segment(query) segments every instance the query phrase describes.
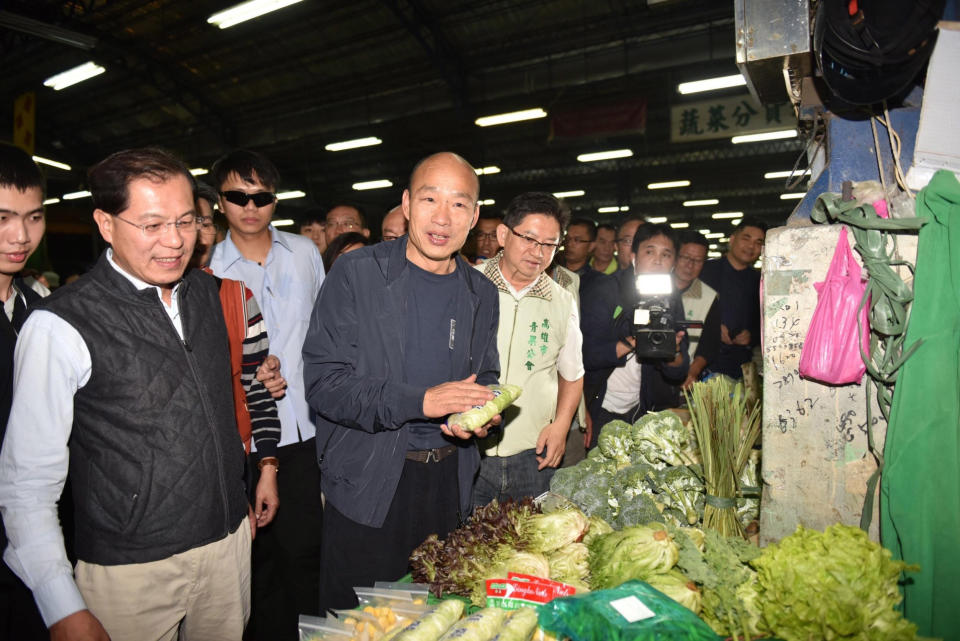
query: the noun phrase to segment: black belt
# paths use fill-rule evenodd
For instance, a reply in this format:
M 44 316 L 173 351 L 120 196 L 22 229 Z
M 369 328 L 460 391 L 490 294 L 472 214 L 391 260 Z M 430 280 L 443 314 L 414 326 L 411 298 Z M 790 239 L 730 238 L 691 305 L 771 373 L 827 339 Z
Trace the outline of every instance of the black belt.
M 452 444 L 439 448 L 424 450 L 406 451 L 406 459 L 422 463 L 439 462 L 450 455 L 457 451 L 457 446 Z

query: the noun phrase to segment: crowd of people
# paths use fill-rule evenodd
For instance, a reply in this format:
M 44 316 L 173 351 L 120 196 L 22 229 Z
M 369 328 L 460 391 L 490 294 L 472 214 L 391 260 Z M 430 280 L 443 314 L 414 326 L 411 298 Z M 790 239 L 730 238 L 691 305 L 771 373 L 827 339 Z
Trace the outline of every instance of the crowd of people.
M 297 234 L 272 227 L 281 175 L 266 156 L 246 149 L 229 152 L 210 167 L 210 185 L 198 184 L 180 159 L 157 149 L 115 152 L 88 171 L 94 221 L 108 247 L 91 271 L 49 295 L 24 278 L 24 266 L 44 235 L 44 180 L 29 154 L 0 145 L 0 391 L 0 505 L 5 531 L 0 529 L 0 637 L 15 639 L 297 639 L 297 616 L 356 606 L 354 588 L 405 576 L 410 552 L 433 532 L 444 538 L 479 505 L 546 492 L 555 469 L 581 460 L 607 422 L 682 404 L 682 389 L 711 374 L 740 375 L 740 365 L 752 359 L 760 333 L 758 260 L 766 228 L 762 222 L 745 217 L 731 235 L 726 256 L 707 261 L 707 239 L 633 216 L 614 226 L 576 218 L 552 194 L 534 191 L 517 195 L 501 214 L 480 214 L 478 177 L 468 161 L 449 151 L 430 155 L 414 166 L 400 204 L 384 214 L 376 244 L 364 212 L 349 203 L 301 215 Z M 634 312 L 638 305 L 637 275 L 670 274 L 671 357 L 647 358 L 638 352 Z M 522 386 L 518 401 L 481 428 L 467 431 L 447 417 L 490 401 L 497 381 Z

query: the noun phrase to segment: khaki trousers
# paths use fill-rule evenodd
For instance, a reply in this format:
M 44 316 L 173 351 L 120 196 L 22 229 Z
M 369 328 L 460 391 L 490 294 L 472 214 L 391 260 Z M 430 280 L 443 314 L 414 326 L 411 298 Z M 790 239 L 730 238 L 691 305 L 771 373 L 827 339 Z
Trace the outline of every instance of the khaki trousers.
M 113 641 L 240 641 L 250 613 L 250 573 L 251 541 L 249 520 L 245 517 L 238 529 L 221 540 L 154 562 L 113 566 L 105 566 L 79 561 L 75 570 L 76 583 L 89 609 L 102 624 Z

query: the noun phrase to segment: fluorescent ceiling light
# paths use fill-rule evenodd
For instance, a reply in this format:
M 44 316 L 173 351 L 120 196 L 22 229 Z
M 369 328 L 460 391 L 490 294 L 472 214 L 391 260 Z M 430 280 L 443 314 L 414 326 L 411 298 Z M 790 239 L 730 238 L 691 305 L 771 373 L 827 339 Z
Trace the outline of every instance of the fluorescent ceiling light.
M 728 76 L 717 77 L 696 81 L 681 83 L 677 86 L 678 92 L 683 95 L 708 91 L 712 91 L 722 89 L 746 85 L 746 79 L 740 74 L 736 74 Z
M 699 229 L 698 232 L 702 234 L 707 234 L 711 233 L 711 230 L 709 229 Z
M 718 258 L 722 256 L 723 255 L 719 252 L 715 251 L 709 251 L 708 253 L 708 257 L 713 258 Z
M 291 5 L 302 0 L 248 0 L 212 15 L 207 20 L 207 22 L 216 25 L 222 30 L 243 22 Z
M 667 217 L 663 216 L 665 217 L 650 217 L 646 218 L 647 222 L 657 224 L 664 223 L 667 221 Z
M 96 76 L 104 72 L 105 68 L 91 61 L 47 78 L 43 83 L 44 85 L 58 91 Z
M 477 168 L 475 170 L 476 175 L 487 175 L 500 173 L 501 169 L 497 166 L 487 166 L 489 167 Z
M 795 193 L 785 193 L 780 195 L 780 199 L 783 200 L 802 199 L 806 194 L 806 192 L 799 192 Z
M 553 192 L 553 196 L 560 199 L 565 198 L 580 197 L 585 195 L 585 190 L 572 190 L 570 191 Z
M 615 213 L 620 211 L 620 208 L 617 206 L 609 206 L 605 207 L 601 207 L 597 209 L 598 213 Z
M 676 181 L 672 181 L 653 183 L 647 184 L 647 189 L 651 190 L 662 189 L 685 187 L 689 186 L 691 184 L 689 180 L 678 180 Z
M 739 225 L 742 221 L 742 219 L 735 219 L 730 221 L 733 226 L 735 226 Z
M 629 157 L 633 155 L 632 149 L 621 149 L 619 150 L 615 150 L 600 152 L 582 154 L 577 156 L 577 160 L 581 162 L 590 162 L 606 160 Z
M 492 199 L 485 199 L 485 200 L 478 201 L 480 205 L 485 206 L 494 205 L 496 200 Z
M 768 172 L 764 174 L 764 179 L 779 179 L 803 176 L 812 174 L 810 168 L 803 170 Z
M 84 190 L 82 191 L 73 192 L 62 195 L 63 200 L 71 200 L 84 198 L 88 197 L 92 195 L 89 191 Z
M 718 239 L 723 237 L 725 235 L 721 232 L 711 232 L 713 233 L 709 233 L 705 234 L 705 237 L 709 239 Z
M 305 197 L 306 193 L 300 190 L 292 190 L 290 191 L 280 192 L 276 194 L 277 200 L 281 200 L 294 199 Z
M 290 226 L 294 224 L 294 219 L 277 219 L 270 222 L 275 227 Z
M 389 180 L 383 179 L 381 180 L 377 180 L 354 183 L 351 187 L 355 190 L 368 190 L 391 187 L 394 184 Z
M 670 226 L 671 228 L 680 229 L 687 228 L 689 227 L 689 223 L 685 222 L 679 222 L 677 223 L 671 223 Z
M 476 125 L 482 127 L 492 126 L 542 118 L 548 114 L 541 108 L 530 109 L 482 117 L 475 120 Z
M 701 200 L 693 200 L 685 201 L 682 203 L 684 207 L 707 206 L 719 204 L 719 199 L 703 199 Z
M 735 136 L 731 138 L 732 143 L 735 144 L 793 138 L 798 136 L 796 129 L 789 129 L 760 133 Z
M 205 175 L 209 173 L 207 169 L 203 168 L 192 168 L 188 171 L 194 176 L 200 176 Z
M 60 202 L 60 198 L 49 198 L 43 201 L 42 205 L 49 205 L 56 204 Z
M 709 244 L 708 248 L 711 250 L 714 250 L 718 248 L 718 245 L 716 244 Z
M 711 215 L 711 218 L 716 219 L 722 219 L 743 218 L 743 212 L 719 212 Z
M 72 168 L 70 165 L 56 161 L 37 156 L 31 156 L 35 163 L 48 165 L 57 168 L 62 169 L 69 172 Z
M 376 137 L 367 137 L 363 138 L 355 139 L 345 141 L 330 143 L 325 146 L 325 150 L 334 152 L 378 145 L 382 143 L 382 140 Z

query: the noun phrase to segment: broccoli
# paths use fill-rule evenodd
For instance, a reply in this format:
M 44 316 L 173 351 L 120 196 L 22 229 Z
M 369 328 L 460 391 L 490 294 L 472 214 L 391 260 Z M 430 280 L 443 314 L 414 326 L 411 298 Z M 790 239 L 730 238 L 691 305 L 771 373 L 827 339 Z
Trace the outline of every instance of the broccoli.
M 683 457 L 683 453 L 689 442 L 689 431 L 683 425 L 679 417 L 670 410 L 646 414 L 631 426 L 630 432 L 632 436 L 633 446 L 647 461 L 659 469 L 669 465 L 681 465 L 686 462 Z
M 584 470 L 578 466 L 572 466 L 570 467 L 557 469 L 550 482 L 550 491 L 556 494 L 566 497 L 571 497 L 575 490 L 580 487 L 585 477 Z
M 607 474 L 597 474 L 584 478 L 584 482 L 568 497 L 575 503 L 589 516 L 597 516 L 609 522 L 613 521 L 616 514 L 616 502 L 611 503 L 611 488 L 614 476 Z
M 652 466 L 645 464 L 637 464 L 619 469 L 614 475 L 614 487 L 618 488 L 621 495 L 627 496 L 631 496 L 642 493 L 651 493 L 652 490 L 647 479 L 656 479 L 655 471 Z
M 619 467 L 630 465 L 630 452 L 633 447 L 630 424 L 617 420 L 606 424 L 602 428 L 598 438 L 598 448 L 606 458 L 615 460 Z
M 698 503 L 702 503 L 702 496 L 704 492 L 704 487 L 701 479 L 702 473 L 692 466 L 676 466 L 665 468 L 659 472 L 657 481 L 660 491 L 659 497 L 667 507 L 679 512 L 687 523 L 691 525 L 695 524 L 701 519 L 702 505 L 698 511 Z
M 620 509 L 614 524 L 619 529 L 646 524 L 652 522 L 664 522 L 664 518 L 661 512 L 661 508 L 652 495 L 645 493 L 641 493 L 628 497 L 624 496 L 620 502 Z

